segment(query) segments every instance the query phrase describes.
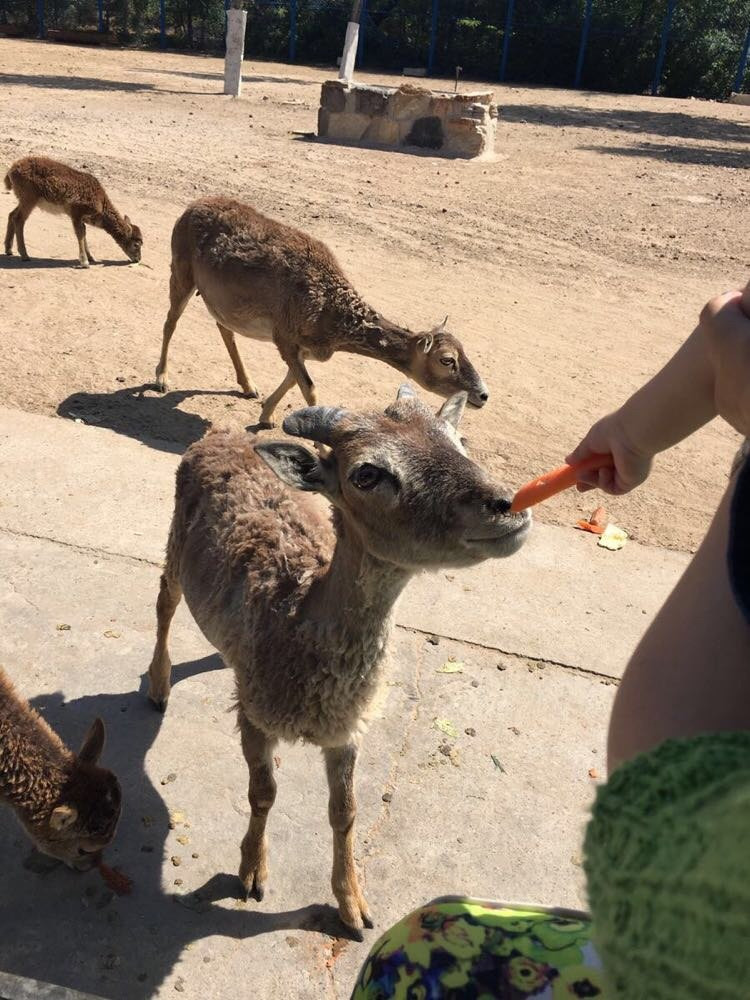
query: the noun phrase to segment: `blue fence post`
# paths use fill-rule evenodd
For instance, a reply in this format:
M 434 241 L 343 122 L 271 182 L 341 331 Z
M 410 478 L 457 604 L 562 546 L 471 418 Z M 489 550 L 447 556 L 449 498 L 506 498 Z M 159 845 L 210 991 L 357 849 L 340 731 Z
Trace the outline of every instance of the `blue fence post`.
M 429 48 L 428 52 L 427 69 L 428 74 L 432 73 L 434 67 L 437 31 L 439 12 L 439 0 L 432 0 L 432 4 L 430 28 Z
M 584 61 L 591 21 L 592 13 L 593 0 L 586 0 L 584 19 L 581 35 L 574 82 L 574 89 L 580 89 Z
M 358 47 L 357 51 L 356 64 L 361 68 L 364 57 L 364 47 L 366 27 L 367 17 L 367 0 L 362 0 L 359 26 Z
M 737 72 L 733 86 L 733 91 L 738 93 L 741 92 L 748 61 L 748 56 L 750 52 L 750 28 L 749 26 L 741 54 Z
M 36 8 L 37 16 L 37 36 L 40 40 L 45 38 L 45 21 L 44 0 L 37 0 Z
M 514 6 L 515 0 L 507 0 L 506 16 L 505 20 L 503 44 L 499 77 L 500 82 L 504 81 L 506 73 L 512 27 Z
M 97 0 L 98 22 L 98 32 L 103 34 L 104 28 L 104 19 L 103 0 Z
M 677 5 L 677 0 L 668 0 L 667 12 L 664 19 L 659 50 L 651 87 L 651 93 L 653 97 L 657 95 L 659 86 L 661 79 L 673 14 Z
M 290 20 L 289 43 L 289 52 L 288 54 L 289 62 L 294 63 L 296 56 L 297 28 L 297 0 L 290 0 Z

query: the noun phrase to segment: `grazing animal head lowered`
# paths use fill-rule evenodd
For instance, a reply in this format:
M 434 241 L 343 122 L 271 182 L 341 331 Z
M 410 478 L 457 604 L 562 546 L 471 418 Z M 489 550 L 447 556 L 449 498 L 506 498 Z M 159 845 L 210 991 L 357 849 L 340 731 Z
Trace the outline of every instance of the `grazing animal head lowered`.
M 50 811 L 34 820 L 27 819 L 23 812 L 19 813 L 22 825 L 40 851 L 63 861 L 70 867 L 80 870 L 87 870 L 96 864 L 103 850 L 114 838 L 121 811 L 121 790 L 118 780 L 113 773 L 97 764 L 104 745 L 105 729 L 101 719 L 95 719 L 77 755 L 73 755 L 67 776 Z
M 448 316 L 442 323 L 428 332 L 418 334 L 414 341 L 407 372 L 424 388 L 446 397 L 460 391 L 466 392 L 469 404 L 477 408 L 483 407 L 489 398 L 489 393 L 484 382 L 469 360 L 459 340 L 446 329 Z
M 114 238 L 117 243 L 133 263 L 138 263 L 141 259 L 143 240 L 142 232 L 138 226 L 132 223 L 126 214 L 123 219 L 124 227 L 120 233 L 113 233 Z
M 4 672 L 0 668 L 0 800 L 13 808 L 19 821 L 38 849 L 76 869 L 85 870 L 95 865 L 101 852 L 114 838 L 121 810 L 121 789 L 117 778 L 112 772 L 97 765 L 105 743 L 105 727 L 101 719 L 95 718 L 78 753 L 73 754 L 50 727 L 17 692 Z
M 401 388 L 397 400 L 382 413 L 365 415 L 331 407 L 307 407 L 286 417 L 283 426 L 286 433 L 324 443 L 332 450 L 324 459 L 302 445 L 283 442 L 256 444 L 255 451 L 284 482 L 297 489 L 319 492 L 328 498 L 371 556 L 413 571 L 441 566 L 469 566 L 487 558 L 509 556 L 521 547 L 531 522 L 530 515 L 510 513 L 511 492 L 493 483 L 483 470 L 468 457 L 456 432 L 467 400 L 465 392 L 454 394 L 434 416 L 407 385 Z

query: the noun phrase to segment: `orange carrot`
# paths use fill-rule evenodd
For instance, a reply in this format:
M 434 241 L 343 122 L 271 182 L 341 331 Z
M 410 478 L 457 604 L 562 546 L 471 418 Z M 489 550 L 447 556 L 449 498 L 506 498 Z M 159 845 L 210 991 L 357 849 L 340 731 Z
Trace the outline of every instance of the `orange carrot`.
M 133 883 L 131 879 L 116 869 L 112 868 L 100 861 L 98 867 L 100 874 L 111 890 L 118 895 L 125 895 L 131 892 Z
M 585 459 L 572 465 L 564 465 L 536 478 L 519 489 L 512 502 L 511 511 L 517 512 L 539 503 L 575 485 L 582 475 L 593 470 L 612 464 L 612 459 L 610 455 L 592 455 Z

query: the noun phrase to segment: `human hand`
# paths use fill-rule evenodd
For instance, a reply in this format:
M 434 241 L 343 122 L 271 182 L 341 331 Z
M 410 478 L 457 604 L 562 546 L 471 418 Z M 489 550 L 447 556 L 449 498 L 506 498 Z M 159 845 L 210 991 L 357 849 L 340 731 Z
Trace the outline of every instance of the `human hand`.
M 608 465 L 581 475 L 576 488 L 581 492 L 596 488 L 612 495 L 622 495 L 639 486 L 649 475 L 654 454 L 637 447 L 629 433 L 621 409 L 606 416 L 595 423 L 577 447 L 565 460 L 570 464 L 580 461 L 593 454 L 608 454 L 612 456 L 612 465 Z
M 714 398 L 717 412 L 745 437 L 750 437 L 750 282 L 743 291 L 734 290 L 715 297 L 704 308 L 701 313 L 699 326 L 714 373 Z

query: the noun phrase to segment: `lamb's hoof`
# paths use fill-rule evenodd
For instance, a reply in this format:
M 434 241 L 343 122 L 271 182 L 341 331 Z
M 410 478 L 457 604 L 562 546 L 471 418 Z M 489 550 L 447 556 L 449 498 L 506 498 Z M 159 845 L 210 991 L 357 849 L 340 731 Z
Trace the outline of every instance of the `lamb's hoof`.
M 255 899 L 259 904 L 263 900 L 265 893 L 265 884 L 261 881 L 256 873 L 253 877 L 251 882 L 247 883 L 243 880 L 242 883 L 242 895 L 246 903 L 251 899 Z
M 4 252 L 5 254 L 5 256 L 13 256 L 13 251 L 11 250 L 6 249 Z
M 259 399 L 259 393 L 257 389 L 251 388 L 243 387 L 243 396 L 248 399 Z
M 89 265 L 88 261 L 84 262 L 80 260 L 76 266 L 79 269 L 88 269 Z
M 157 699 L 149 695 L 149 700 L 153 707 L 162 715 L 166 713 L 168 702 L 168 698 L 166 697 L 161 698 Z
M 258 429 L 272 429 L 276 427 L 276 421 L 272 419 L 266 420 L 260 418 L 257 424 Z
M 23 261 L 28 261 L 32 258 L 27 254 L 21 254 L 19 258 Z
M 371 929 L 374 925 L 366 901 L 361 897 L 358 903 L 353 903 L 348 899 L 344 904 L 339 906 L 339 916 L 342 924 L 347 930 L 353 939 L 360 942 L 364 940 L 363 928 Z
M 168 383 L 164 377 L 157 375 L 154 384 L 154 389 L 160 393 L 165 394 L 168 390 Z

